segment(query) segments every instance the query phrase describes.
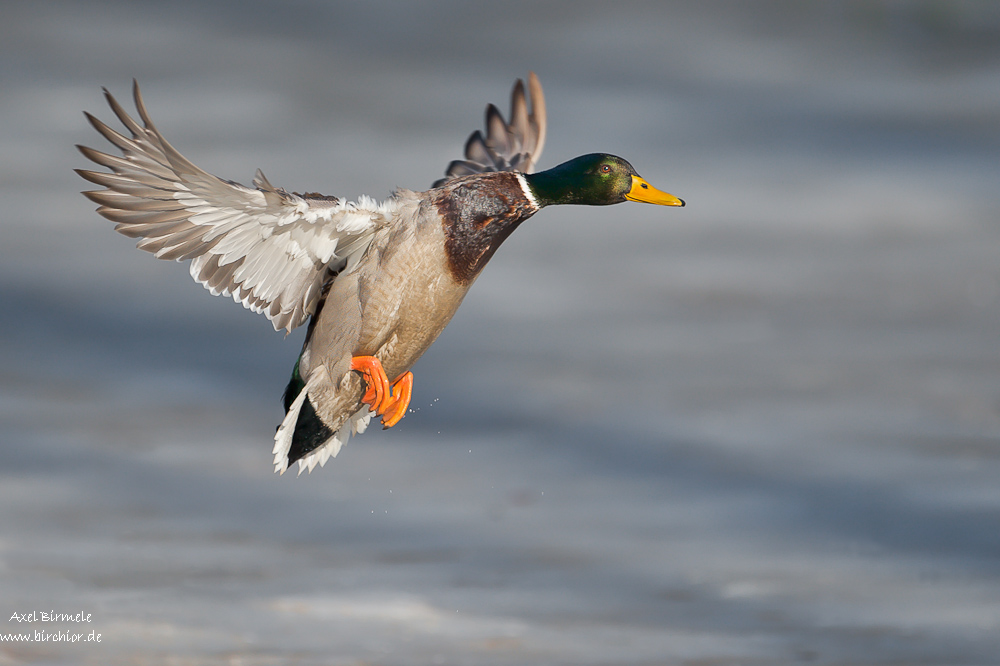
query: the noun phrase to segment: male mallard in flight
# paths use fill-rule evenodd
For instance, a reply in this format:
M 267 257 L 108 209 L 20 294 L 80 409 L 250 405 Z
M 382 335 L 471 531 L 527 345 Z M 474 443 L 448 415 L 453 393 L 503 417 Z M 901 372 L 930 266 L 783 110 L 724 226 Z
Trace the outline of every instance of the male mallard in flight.
M 133 92 L 142 127 L 104 90 L 109 105 L 132 137 L 118 133 L 90 114 L 85 114 L 95 129 L 123 153 L 121 158 L 78 145 L 83 154 L 112 173 L 76 170 L 83 178 L 107 189 L 83 192 L 123 235 L 141 239 L 136 246 L 162 259 L 191 260 L 190 275 L 214 294 L 223 294 L 270 319 L 276 330 L 291 330 L 309 320 L 305 342 L 284 396 L 286 415 L 274 438 L 275 470 L 281 472 L 298 460 L 300 473 L 334 457 L 352 433 L 363 432 L 374 412 L 388 429 L 406 414 L 414 381 L 410 369 L 449 322 L 473 282 L 501 243 L 523 222 L 545 206 L 560 204 L 604 205 L 630 201 L 683 207 L 684 201 L 650 186 L 625 159 L 606 154 L 587 154 L 536 174 L 531 172 L 545 144 L 546 116 L 541 84 L 531 72 L 528 85 L 532 102 L 530 113 L 522 80 L 513 88 L 509 123 L 491 103 L 486 110 L 486 137 L 476 130 L 465 144 L 465 159 L 451 162 L 444 178 L 422 193 L 399 188 L 383 203 L 362 195 L 356 203 L 314 193 L 296 194 L 274 187 L 258 169 L 251 188 L 213 176 L 188 161 L 167 142 L 149 119 L 136 83 Z

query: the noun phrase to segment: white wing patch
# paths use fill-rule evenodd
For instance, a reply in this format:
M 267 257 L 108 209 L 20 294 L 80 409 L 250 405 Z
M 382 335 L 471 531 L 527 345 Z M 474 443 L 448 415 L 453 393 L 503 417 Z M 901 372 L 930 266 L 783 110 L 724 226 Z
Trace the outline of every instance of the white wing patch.
M 150 121 L 136 84 L 133 91 L 142 126 L 129 116 L 106 90 L 105 95 L 116 116 L 131 133 L 130 139 L 87 113 L 91 125 L 122 152 L 121 158 L 79 145 L 80 152 L 96 163 L 110 169 L 112 173 L 77 170 L 86 179 L 107 189 L 83 193 L 100 205 L 97 212 L 117 223 L 116 230 L 128 236 L 140 239 L 136 246 L 162 259 L 191 260 L 190 273 L 195 280 L 217 295 L 231 296 L 249 310 L 266 315 L 277 330 L 296 328 L 312 314 L 321 296 L 329 270 L 352 269 L 363 256 L 376 230 L 393 221 L 398 205 L 394 198 L 380 204 L 365 196 L 354 203 L 314 194 L 298 195 L 273 186 L 258 169 L 252 188 L 217 178 L 192 164 L 167 142 Z

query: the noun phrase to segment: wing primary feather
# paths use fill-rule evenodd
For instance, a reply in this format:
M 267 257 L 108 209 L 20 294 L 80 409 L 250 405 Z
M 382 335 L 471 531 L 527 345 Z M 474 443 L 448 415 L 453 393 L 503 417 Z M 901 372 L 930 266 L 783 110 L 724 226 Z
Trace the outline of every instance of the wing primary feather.
M 125 110 L 121 106 L 110 92 L 106 88 L 102 88 L 106 99 L 110 107 L 117 117 L 130 132 L 133 138 L 137 140 L 143 137 L 145 132 Z
M 214 294 L 230 295 L 248 309 L 265 314 L 276 328 L 291 330 L 305 321 L 314 308 L 327 277 L 328 263 L 357 265 L 375 232 L 395 215 L 396 205 L 378 204 L 363 196 L 354 204 L 316 193 L 301 196 L 274 186 L 259 169 L 254 180 L 255 189 L 211 175 L 187 160 L 163 137 L 150 118 L 137 82 L 133 80 L 133 95 L 137 117 L 131 116 L 106 88 L 103 93 L 110 108 L 131 138 L 86 112 L 87 121 L 122 154 L 113 155 L 85 146 L 77 146 L 85 158 L 109 171 L 76 170 L 82 178 L 105 189 L 83 192 L 96 203 L 100 214 L 116 223 L 116 231 L 139 240 L 136 246 L 162 259 L 191 260 L 190 275 Z
M 487 131 L 486 144 L 493 152 L 502 158 L 507 157 L 511 155 L 511 146 L 508 137 L 508 129 L 501 113 L 494 104 L 488 104 L 486 114 L 486 123 Z
M 102 206 L 98 212 L 103 216 L 112 221 L 127 225 L 147 224 L 156 225 L 181 221 L 186 221 L 189 216 L 188 212 L 184 210 L 151 211 L 134 211 Z
M 83 112 L 90 123 L 104 138 L 117 147 L 136 169 L 144 169 L 165 178 L 176 178 L 177 174 L 171 170 L 165 157 L 160 158 L 155 154 L 159 151 L 152 144 L 142 145 L 138 142 L 128 138 L 111 128 L 89 113 Z
M 182 203 L 174 199 L 147 199 L 112 190 L 95 190 L 82 192 L 82 194 L 92 201 L 106 207 L 123 210 L 140 211 L 160 211 L 185 209 Z
M 466 144 L 464 153 L 467 160 L 478 165 L 484 165 L 495 166 L 495 155 L 491 152 L 484 139 L 481 132 L 477 129 L 469 138 Z
M 85 110 L 84 114 L 90 124 L 106 139 L 125 153 L 137 152 L 141 152 L 141 147 L 133 141 L 116 131 Z
M 174 196 L 169 190 L 145 184 L 126 176 L 121 176 L 111 173 L 97 172 L 80 169 L 75 169 L 76 173 L 86 180 L 121 193 L 143 198 L 173 200 Z
M 528 170 L 536 164 L 544 148 L 547 130 L 547 110 L 543 90 L 539 80 L 534 72 L 529 72 L 529 89 L 531 97 L 531 112 L 529 118 L 532 131 L 527 134 L 533 138 L 531 149 L 527 151 L 530 155 L 529 162 L 530 166 Z
M 145 127 L 144 133 L 155 138 L 157 147 L 168 161 L 171 168 L 175 170 L 181 169 L 180 174 L 186 172 L 191 175 L 213 177 L 199 168 L 188 160 L 163 137 L 153 123 L 145 107 L 137 80 L 133 79 L 133 96 L 136 109 Z
M 511 113 L 509 129 L 511 138 L 515 140 L 517 145 L 514 146 L 515 153 L 525 148 L 524 142 L 528 139 L 528 135 L 530 128 L 527 104 L 525 99 L 524 84 L 522 80 L 518 79 L 511 94 Z
M 452 178 L 461 176 L 494 171 L 519 171 L 530 172 L 538 161 L 545 143 L 546 125 L 546 109 L 542 87 L 534 72 L 529 72 L 527 94 L 523 80 L 518 79 L 512 88 L 511 95 L 509 122 L 505 121 L 501 112 L 492 104 L 487 105 L 485 115 L 485 134 L 478 130 L 469 137 L 465 145 L 465 159 L 452 161 L 446 170 L 445 177 L 434 182 L 433 187 L 439 187 Z M 531 100 L 529 112 L 528 96 Z

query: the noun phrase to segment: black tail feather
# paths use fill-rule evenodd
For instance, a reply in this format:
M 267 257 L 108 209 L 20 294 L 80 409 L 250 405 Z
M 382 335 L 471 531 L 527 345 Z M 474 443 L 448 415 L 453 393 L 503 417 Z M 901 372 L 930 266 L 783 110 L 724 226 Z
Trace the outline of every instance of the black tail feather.
M 303 402 L 296 423 L 289 451 L 287 464 L 289 465 L 308 455 L 313 451 L 320 447 L 331 437 L 336 433 L 326 426 L 318 416 L 308 396 Z

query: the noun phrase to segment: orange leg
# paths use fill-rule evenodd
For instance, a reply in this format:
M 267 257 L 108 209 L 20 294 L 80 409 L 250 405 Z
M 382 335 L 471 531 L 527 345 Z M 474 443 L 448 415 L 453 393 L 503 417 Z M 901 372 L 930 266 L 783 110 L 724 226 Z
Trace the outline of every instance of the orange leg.
M 381 416 L 385 428 L 392 427 L 402 419 L 406 412 L 411 398 L 413 379 L 412 372 L 403 373 L 391 386 L 379 360 L 373 356 L 352 357 L 351 369 L 361 374 L 367 386 L 366 392 L 362 398 L 362 402 L 369 405 L 372 411 Z

